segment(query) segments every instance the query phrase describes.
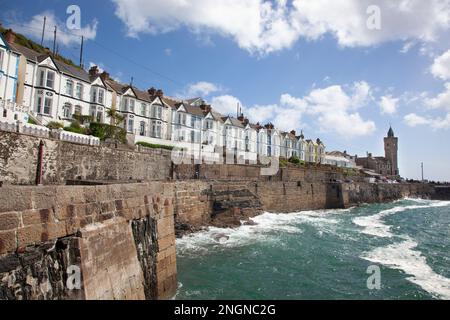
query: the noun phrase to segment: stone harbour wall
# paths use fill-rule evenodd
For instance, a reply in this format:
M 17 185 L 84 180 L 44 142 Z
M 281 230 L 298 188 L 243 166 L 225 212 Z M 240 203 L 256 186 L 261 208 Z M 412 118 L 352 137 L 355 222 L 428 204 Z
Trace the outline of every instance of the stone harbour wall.
M 138 148 L 139 152 L 133 149 L 118 149 L 107 146 L 91 146 L 15 133 L 0 131 L 0 182 L 4 185 L 34 185 L 36 181 L 40 140 L 44 143 L 43 151 L 42 184 L 47 185 L 52 184 L 57 185 L 64 184 L 69 180 L 114 181 L 126 182 L 131 181 L 143 181 L 166 180 L 172 177 L 170 151 L 157 149 Z
M 177 288 L 173 200 L 173 184 L 162 182 L 92 186 L 42 186 L 38 187 L 2 186 L 0 194 L 0 299 L 71 299 L 167 299 L 173 296 Z M 68 290 L 66 282 L 70 275 L 66 268 L 71 265 L 77 266 L 81 271 L 82 286 L 79 291 Z M 142 269 L 150 264 L 151 268 Z

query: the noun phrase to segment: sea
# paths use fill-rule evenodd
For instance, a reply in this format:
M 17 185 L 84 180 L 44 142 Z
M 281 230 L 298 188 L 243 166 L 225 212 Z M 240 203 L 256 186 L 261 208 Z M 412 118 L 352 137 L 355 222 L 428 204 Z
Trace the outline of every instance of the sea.
M 244 225 L 234 229 L 210 228 L 177 240 L 178 291 L 174 299 L 222 299 L 237 300 L 262 299 L 277 300 L 281 299 L 294 300 L 380 299 L 411 300 L 450 299 L 450 202 L 407 198 L 388 204 L 369 204 L 347 209 L 294 212 L 289 214 L 265 213 L 252 219 L 255 225 Z

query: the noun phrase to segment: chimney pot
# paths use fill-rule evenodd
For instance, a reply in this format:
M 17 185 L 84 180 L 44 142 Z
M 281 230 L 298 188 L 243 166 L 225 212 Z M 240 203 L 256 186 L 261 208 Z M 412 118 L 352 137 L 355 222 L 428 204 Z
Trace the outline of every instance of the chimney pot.
M 6 41 L 10 43 L 14 43 L 15 42 L 16 36 L 14 32 L 10 29 L 9 28 L 6 32 L 5 37 Z

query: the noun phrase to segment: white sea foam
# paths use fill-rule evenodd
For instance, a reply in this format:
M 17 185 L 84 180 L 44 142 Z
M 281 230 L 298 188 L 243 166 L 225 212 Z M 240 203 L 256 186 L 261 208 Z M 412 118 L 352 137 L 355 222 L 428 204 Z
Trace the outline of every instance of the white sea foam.
M 266 213 L 250 219 L 256 224 L 252 225 L 242 225 L 235 229 L 210 227 L 206 230 L 189 235 L 177 240 L 177 249 L 179 253 L 202 253 L 207 252 L 209 247 L 235 247 L 257 242 L 262 241 L 280 241 L 279 234 L 297 234 L 303 232 L 301 225 L 306 224 L 312 225 L 326 232 L 330 232 L 330 225 L 335 225 L 339 222 L 332 216 L 351 210 L 349 209 L 343 210 L 329 210 L 307 211 L 286 214 Z
M 450 279 L 436 273 L 432 269 L 427 263 L 426 259 L 419 250 L 414 250 L 417 246 L 416 242 L 410 238 L 407 238 L 407 240 L 402 242 L 387 246 L 378 248 L 370 252 L 363 254 L 362 258 L 372 262 L 381 264 L 391 268 L 401 270 L 410 275 L 412 275 L 406 279 L 416 284 L 437 298 L 446 299 L 450 299 Z
M 358 217 L 353 219 L 353 223 L 364 228 L 361 232 L 365 234 L 371 235 L 379 237 L 392 237 L 394 236 L 391 230 L 391 226 L 385 224 L 383 220 L 385 217 L 401 212 L 408 210 L 420 209 L 449 206 L 450 202 L 448 201 L 436 201 L 417 199 L 407 199 L 423 203 L 422 205 L 417 205 L 399 206 L 389 209 L 381 211 L 375 215 Z

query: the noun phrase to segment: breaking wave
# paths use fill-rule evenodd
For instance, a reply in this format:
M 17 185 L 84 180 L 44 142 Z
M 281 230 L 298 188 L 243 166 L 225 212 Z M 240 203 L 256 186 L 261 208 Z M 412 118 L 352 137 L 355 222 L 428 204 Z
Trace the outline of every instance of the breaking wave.
M 331 232 L 330 226 L 338 223 L 337 219 L 333 219 L 333 215 L 347 212 L 352 209 L 343 209 L 341 210 L 329 210 L 307 211 L 286 214 L 282 213 L 265 213 L 250 219 L 251 224 L 244 224 L 237 228 L 224 228 L 210 227 L 206 230 L 182 237 L 181 239 L 177 239 L 177 250 L 179 254 L 190 253 L 205 253 L 211 248 L 223 247 L 225 248 L 241 246 L 262 241 L 280 241 L 280 234 L 299 234 L 303 232 L 302 228 L 302 224 L 308 224 L 314 226 L 323 232 Z
M 436 201 L 417 199 L 410 199 L 406 198 L 405 200 L 416 202 L 422 204 L 402 206 L 397 206 L 393 208 L 381 211 L 375 215 L 358 217 L 353 219 L 353 223 L 359 226 L 363 227 L 362 233 L 373 236 L 390 238 L 394 236 L 394 235 L 391 231 L 392 226 L 386 225 L 384 222 L 384 218 L 391 215 L 409 210 L 419 209 L 423 209 L 437 207 L 442 207 L 450 205 L 450 202 L 446 201 Z
M 407 240 L 402 242 L 383 247 L 377 248 L 370 252 L 364 254 L 360 257 L 371 262 L 381 264 L 390 268 L 400 270 L 412 276 L 405 278 L 409 281 L 416 284 L 437 298 L 446 299 L 450 299 L 450 279 L 436 273 L 432 269 L 427 263 L 426 258 L 420 251 L 414 250 L 418 245 L 415 241 L 408 237 Z

